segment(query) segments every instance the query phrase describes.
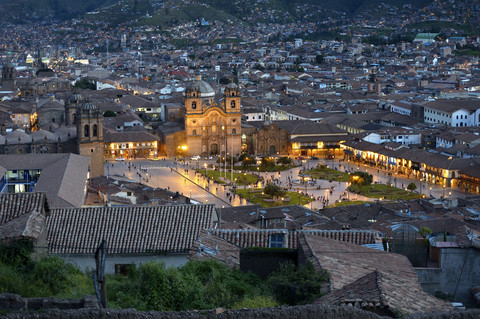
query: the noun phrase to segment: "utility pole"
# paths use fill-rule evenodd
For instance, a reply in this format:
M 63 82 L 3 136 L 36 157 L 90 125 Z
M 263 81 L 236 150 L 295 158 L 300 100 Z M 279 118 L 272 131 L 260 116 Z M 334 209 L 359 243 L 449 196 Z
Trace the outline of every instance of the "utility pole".
M 94 288 L 100 308 L 107 308 L 107 294 L 105 278 L 105 269 L 106 247 L 106 241 L 105 238 L 96 250 L 95 255 L 96 271 L 94 271 L 92 276 Z

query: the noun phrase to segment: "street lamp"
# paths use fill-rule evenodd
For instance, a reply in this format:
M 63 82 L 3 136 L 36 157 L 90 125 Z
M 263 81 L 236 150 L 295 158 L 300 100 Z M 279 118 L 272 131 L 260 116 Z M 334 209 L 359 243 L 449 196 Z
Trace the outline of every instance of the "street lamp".
M 430 197 L 432 197 L 432 187 L 429 188 L 430 192 Z
M 205 173 L 205 178 L 207 175 L 207 171 L 206 173 L 207 169 L 207 163 L 204 163 Z
M 233 147 L 233 143 L 234 137 L 233 130 L 232 128 L 232 132 L 231 149 L 231 180 L 233 183 L 233 167 L 234 169 L 233 152 L 234 148 Z

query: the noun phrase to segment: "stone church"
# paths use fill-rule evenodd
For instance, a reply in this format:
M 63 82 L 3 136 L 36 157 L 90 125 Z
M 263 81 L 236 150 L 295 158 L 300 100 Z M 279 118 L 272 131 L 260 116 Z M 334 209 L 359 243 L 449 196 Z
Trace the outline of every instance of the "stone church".
M 74 153 L 88 157 L 90 158 L 89 175 L 90 178 L 103 175 L 104 171 L 103 155 L 104 151 L 103 126 L 103 115 L 96 105 L 86 100 L 79 94 L 74 94 L 66 101 L 64 111 L 65 111 L 64 122 L 61 127 L 51 132 L 47 130 L 40 130 L 30 133 L 26 133 L 25 130 L 18 129 L 8 133 L 4 136 L 0 134 L 0 154 L 22 154 L 37 153 L 41 154 L 46 153 Z
M 214 89 L 206 82 L 198 79 L 188 84 L 184 93 L 185 99 L 185 119 L 186 149 L 183 147 L 185 155 L 213 155 L 232 154 L 237 155 L 241 153 L 241 115 L 242 117 L 240 91 L 237 85 L 232 83 L 227 86 L 224 90 L 223 99 L 216 101 Z

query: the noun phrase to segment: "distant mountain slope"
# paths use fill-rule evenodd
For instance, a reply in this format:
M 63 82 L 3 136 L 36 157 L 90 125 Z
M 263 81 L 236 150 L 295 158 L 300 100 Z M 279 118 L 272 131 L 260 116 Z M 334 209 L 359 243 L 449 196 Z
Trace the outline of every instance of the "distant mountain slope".
M 24 23 L 32 21 L 45 20 L 63 20 L 78 16 L 102 6 L 116 2 L 113 0 L 0 0 L 0 17 L 4 22 L 19 23 Z

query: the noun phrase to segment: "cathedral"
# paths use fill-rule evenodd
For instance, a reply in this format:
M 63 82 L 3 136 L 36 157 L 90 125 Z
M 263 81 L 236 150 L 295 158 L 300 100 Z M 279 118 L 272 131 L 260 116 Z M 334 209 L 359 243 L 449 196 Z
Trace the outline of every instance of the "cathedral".
M 232 83 L 225 87 L 222 101 L 215 101 L 215 91 L 207 82 L 197 79 L 187 86 L 184 94 L 185 98 L 185 120 L 186 148 L 184 151 L 186 155 L 215 155 L 232 154 L 237 155 L 241 153 L 241 115 L 242 117 L 240 91 L 237 85 Z

